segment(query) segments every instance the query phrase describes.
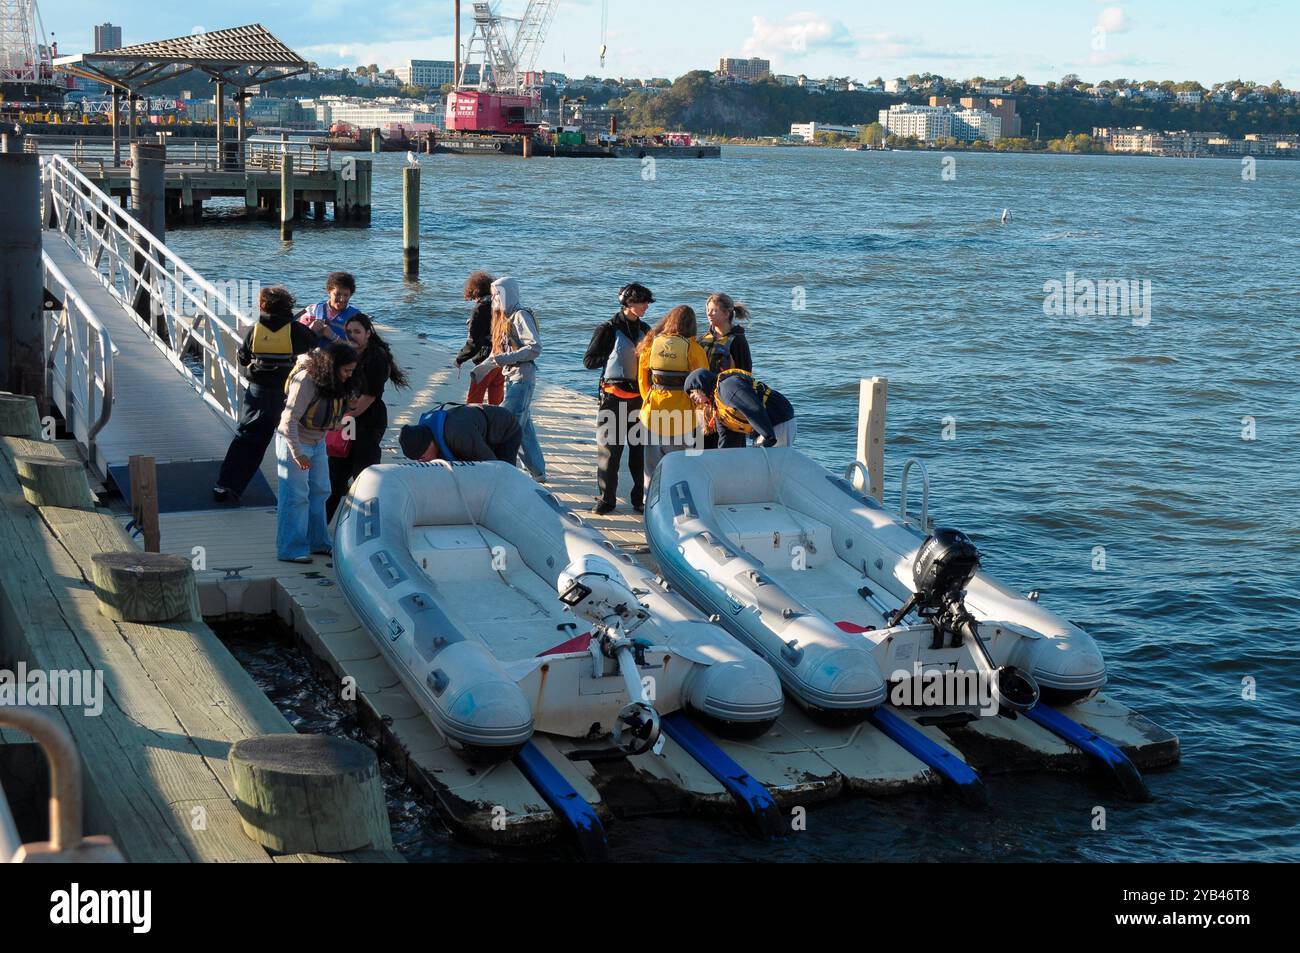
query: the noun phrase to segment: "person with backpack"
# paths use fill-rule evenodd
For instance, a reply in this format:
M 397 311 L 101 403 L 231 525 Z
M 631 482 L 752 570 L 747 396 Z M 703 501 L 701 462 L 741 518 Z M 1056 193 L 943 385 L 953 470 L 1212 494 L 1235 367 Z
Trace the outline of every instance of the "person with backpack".
M 247 385 L 241 406 L 238 426 L 221 466 L 212 492 L 215 502 L 237 504 L 257 471 L 273 438 L 285 404 L 285 383 L 298 357 L 317 346 L 317 339 L 308 328 L 294 321 L 294 299 L 283 286 L 262 288 L 259 294 L 257 322 L 247 331 L 236 353 L 237 362 L 246 369 Z
M 467 339 L 454 361 L 458 371 L 466 361 L 478 365 L 491 355 L 491 331 L 492 319 L 491 286 L 494 279 L 488 272 L 479 270 L 472 273 L 467 279 L 463 292 L 465 300 L 474 302 L 467 324 Z M 465 403 L 485 403 L 493 405 L 500 405 L 504 397 L 505 384 L 500 367 L 488 370 L 487 377 L 477 382 L 471 380 Z
M 405 458 L 420 462 L 428 462 L 441 459 L 450 463 L 498 460 L 517 466 L 523 434 L 515 415 L 506 408 L 487 405 L 442 404 L 422 415 L 416 424 L 403 426 L 399 435 L 399 443 Z
M 493 368 L 500 368 L 505 381 L 505 393 L 502 405 L 516 415 L 522 433 L 521 458 L 525 469 L 540 483 L 546 482 L 545 460 L 531 416 L 531 406 L 536 387 L 536 360 L 541 352 L 540 334 L 536 317 L 532 310 L 522 306 L 518 282 L 512 276 L 496 279 L 491 285 L 492 315 L 491 340 L 492 348 L 491 355 L 471 371 L 471 382 L 484 381 Z
M 639 390 L 637 345 L 651 329 L 643 319 L 654 298 L 647 286 L 634 282 L 619 290 L 620 311 L 596 328 L 584 357 L 584 366 L 591 371 L 599 368 L 597 432 L 597 497 L 592 508 L 593 514 L 602 515 L 615 510 L 620 465 L 625 447 L 628 452 L 628 465 L 631 477 L 630 502 L 635 512 L 644 512 L 644 443 L 639 416 L 642 400 Z

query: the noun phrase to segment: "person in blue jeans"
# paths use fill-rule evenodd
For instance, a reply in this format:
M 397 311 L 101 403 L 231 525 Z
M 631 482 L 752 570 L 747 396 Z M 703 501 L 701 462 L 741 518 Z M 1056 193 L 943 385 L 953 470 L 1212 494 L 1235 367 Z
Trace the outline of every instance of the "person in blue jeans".
M 353 398 L 350 380 L 357 364 L 357 354 L 348 344 L 334 343 L 301 356 L 288 380 L 286 402 L 276 434 L 277 472 L 279 479 L 276 546 L 278 560 L 299 563 L 312 563 L 312 554 L 329 555 L 332 551 L 325 513 L 331 487 L 325 438 L 327 431 L 338 428 Z
M 472 383 L 484 379 L 494 368 L 501 367 L 506 384 L 505 396 L 501 406 L 515 414 L 523 435 L 521 458 L 524 467 L 537 482 L 546 482 L 545 460 L 531 416 L 531 405 L 536 387 L 536 358 L 542 353 L 537 320 L 532 310 L 521 306 L 518 282 L 512 277 L 502 277 L 491 284 L 492 315 L 491 338 L 492 354 L 473 369 L 471 376 Z

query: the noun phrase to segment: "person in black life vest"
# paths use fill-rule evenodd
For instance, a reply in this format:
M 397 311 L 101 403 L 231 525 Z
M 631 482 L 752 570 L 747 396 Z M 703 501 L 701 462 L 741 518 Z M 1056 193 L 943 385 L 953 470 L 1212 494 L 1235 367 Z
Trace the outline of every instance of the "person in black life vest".
M 507 408 L 488 405 L 453 405 L 442 406 L 421 415 L 417 424 L 403 426 L 398 437 L 403 454 L 410 460 L 425 462 L 440 459 L 452 463 L 460 461 L 473 462 L 500 460 L 517 466 L 523 435 L 516 415 Z
M 591 512 L 599 515 L 612 512 L 616 505 L 619 469 L 625 446 L 628 451 L 628 465 L 632 480 L 630 502 L 636 512 L 643 512 L 644 448 L 639 417 L 642 401 L 638 387 L 638 364 L 637 345 L 650 329 L 643 318 L 654 298 L 649 289 L 638 283 L 632 283 L 619 290 L 621 309 L 616 315 L 596 328 L 584 358 L 584 365 L 588 370 L 601 370 L 598 392 L 597 444 L 598 448 L 597 479 L 598 495 Z
M 239 364 L 247 369 L 248 384 L 241 408 L 241 415 L 237 430 L 221 466 L 213 491 L 214 501 L 237 504 L 258 469 L 273 438 L 285 405 L 285 384 L 298 356 L 315 348 L 320 340 L 310 328 L 294 320 L 295 302 L 284 286 L 263 288 L 259 295 L 259 318 L 246 334 L 236 356 Z
M 696 370 L 687 377 L 685 388 L 692 402 L 704 417 L 706 429 L 715 430 L 722 448 L 744 447 L 749 435 L 754 434 L 755 446 L 770 447 L 792 446 L 797 438 L 794 410 L 788 400 L 773 388 L 754 379 L 753 375 L 740 369 L 728 369 L 717 375 L 707 370 Z

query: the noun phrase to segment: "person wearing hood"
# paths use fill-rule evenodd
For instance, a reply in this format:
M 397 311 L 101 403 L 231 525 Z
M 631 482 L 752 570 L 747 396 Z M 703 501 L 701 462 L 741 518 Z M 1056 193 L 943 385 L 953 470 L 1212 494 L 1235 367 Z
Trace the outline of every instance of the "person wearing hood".
M 646 286 L 634 282 L 619 290 L 620 308 L 618 313 L 595 329 L 584 359 L 586 369 L 601 371 L 598 389 L 597 443 L 598 452 L 597 475 L 598 496 L 591 511 L 599 516 L 611 512 L 616 508 L 619 469 L 625 446 L 628 451 L 628 464 L 632 482 L 630 501 L 635 512 L 643 512 L 644 476 L 644 447 L 639 416 L 642 400 L 639 390 L 637 345 L 650 329 L 643 318 L 654 297 Z
M 684 387 L 690 399 L 705 420 L 705 429 L 717 432 L 720 448 L 744 447 L 748 435 L 754 435 L 755 446 L 766 447 L 793 446 L 796 436 L 795 416 L 791 403 L 776 390 L 757 380 L 748 372 L 735 368 L 716 374 L 706 369 L 692 372 L 687 378 Z
M 294 299 L 284 287 L 276 286 L 260 290 L 258 320 L 247 332 L 236 354 L 237 362 L 245 368 L 248 382 L 241 408 L 241 414 L 236 433 L 223 460 L 213 491 L 214 501 L 237 504 L 258 469 L 273 438 L 285 404 L 285 384 L 298 356 L 317 346 L 318 338 L 307 326 L 294 321 Z
M 450 463 L 499 460 L 518 467 L 518 458 L 523 435 L 515 415 L 503 407 L 487 405 L 442 405 L 422 415 L 416 424 L 403 426 L 399 434 L 399 444 L 405 457 L 418 462 L 428 462 L 440 459 Z
M 531 405 L 536 386 L 536 360 L 542 351 L 537 319 L 532 310 L 522 306 L 517 279 L 504 276 L 491 283 L 492 319 L 490 342 L 492 346 L 491 354 L 471 372 L 471 382 L 476 383 L 485 380 L 492 369 L 500 367 L 505 381 L 505 395 L 501 406 L 514 413 L 522 431 L 521 455 L 524 468 L 539 482 L 546 482 L 545 461 L 531 416 Z

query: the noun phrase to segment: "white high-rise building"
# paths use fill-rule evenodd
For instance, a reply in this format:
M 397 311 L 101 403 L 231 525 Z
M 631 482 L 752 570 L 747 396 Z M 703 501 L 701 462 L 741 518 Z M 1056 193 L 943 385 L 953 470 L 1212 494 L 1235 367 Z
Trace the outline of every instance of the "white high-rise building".
M 879 111 L 878 120 L 887 135 L 897 136 L 901 138 L 914 137 L 920 141 L 925 142 L 952 137 L 953 113 L 945 107 L 937 107 L 909 104 L 896 104 L 887 109 Z
M 979 140 L 992 143 L 998 141 L 1002 136 L 1002 118 L 983 110 L 973 109 L 962 109 L 953 111 L 952 128 L 952 138 L 962 141 L 973 142 Z

